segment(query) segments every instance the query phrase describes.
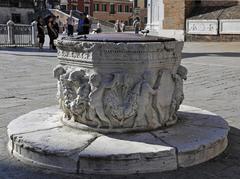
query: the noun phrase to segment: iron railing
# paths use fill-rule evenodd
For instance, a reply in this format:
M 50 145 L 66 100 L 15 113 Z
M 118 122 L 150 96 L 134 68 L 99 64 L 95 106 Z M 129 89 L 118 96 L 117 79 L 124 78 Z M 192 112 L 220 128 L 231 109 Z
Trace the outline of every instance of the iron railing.
M 37 44 L 37 32 L 36 23 L 35 21 L 30 24 L 32 25 L 20 24 L 15 24 L 11 21 L 7 21 L 9 22 L 6 24 L 0 24 L 0 47 L 17 47 L 32 46 L 36 46 Z
M 0 46 L 1 46 L 8 43 L 8 32 L 7 25 L 5 24 L 0 24 Z
M 30 25 L 18 24 L 13 26 L 14 43 L 17 46 L 32 46 L 32 26 Z

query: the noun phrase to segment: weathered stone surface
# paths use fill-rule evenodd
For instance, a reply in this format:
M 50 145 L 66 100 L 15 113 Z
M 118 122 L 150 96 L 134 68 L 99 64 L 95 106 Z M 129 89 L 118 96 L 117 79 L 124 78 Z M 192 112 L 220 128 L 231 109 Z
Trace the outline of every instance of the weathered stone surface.
M 76 129 L 61 126 L 57 126 L 53 128 L 47 128 L 40 130 L 34 127 L 40 122 L 37 120 L 39 117 L 47 119 L 41 123 L 48 123 L 55 120 L 61 116 L 55 115 L 49 116 L 47 108 L 38 110 L 46 113 L 41 115 L 35 110 L 36 117 L 31 113 L 22 116 L 22 119 L 31 117 L 33 120 L 25 120 L 26 130 L 23 125 L 21 133 L 18 133 L 18 129 L 10 123 L 8 127 L 12 134 L 9 144 L 9 148 L 16 157 L 25 162 L 30 163 L 47 168 L 51 168 L 65 172 L 75 173 L 124 174 L 159 172 L 169 170 L 174 170 L 178 167 L 185 167 L 194 165 L 208 160 L 220 154 L 227 147 L 227 139 L 228 129 L 227 125 L 222 118 L 206 111 L 200 111 L 202 109 L 183 106 L 181 109 L 181 117 L 179 121 L 175 126 L 161 130 L 150 132 L 119 134 L 111 134 L 105 135 L 92 132 L 86 132 Z M 56 106 L 48 108 L 51 114 L 58 113 L 59 109 Z M 29 124 L 33 125 L 33 130 L 29 130 Z M 211 116 L 215 117 L 212 124 Z M 203 120 L 204 124 L 196 122 Z
M 167 129 L 163 131 L 156 131 L 152 133 L 171 146 L 176 147 L 178 154 L 178 163 L 180 167 L 185 167 L 198 164 L 208 160 L 220 154 L 227 146 L 227 136 L 229 129 L 227 122 L 217 115 L 207 111 L 192 107 L 188 106 L 183 106 L 180 110 L 181 119 L 178 124 Z
M 184 120 L 184 124 L 187 125 L 192 125 L 201 127 L 202 126 L 217 128 L 221 128 L 229 130 L 229 127 L 227 122 L 219 116 L 214 113 L 210 112 L 206 110 L 202 110 L 202 109 L 190 106 L 185 105 L 181 105 L 179 110 L 178 112 L 178 116 L 181 120 L 182 117 Z M 210 121 L 212 122 L 209 122 Z
M 129 33 L 117 33 L 103 34 L 69 37 L 56 41 L 58 49 L 58 57 L 60 65 L 54 69 L 54 77 L 58 79 L 58 98 L 60 106 L 65 115 L 63 120 L 72 122 L 72 125 L 79 123 L 83 124 L 100 132 L 115 132 L 138 131 L 151 130 L 171 125 L 177 122 L 176 112 L 182 102 L 184 97 L 183 90 L 183 80 L 186 80 L 187 69 L 180 65 L 181 61 L 181 51 L 184 44 L 171 38 L 161 38 L 163 37 L 137 35 Z
M 62 111 L 56 106 L 50 106 L 52 107 L 48 107 L 36 110 L 21 116 L 13 121 L 8 125 L 8 134 L 10 138 L 12 135 L 41 130 L 44 130 L 53 128 L 63 126 L 63 125 L 59 120 L 62 115 Z
M 105 173 L 108 171 L 114 174 L 123 174 L 142 173 L 157 172 L 177 169 L 176 152 L 174 148 L 165 144 L 158 139 L 153 136 L 149 133 L 141 133 L 139 134 L 132 134 L 124 135 L 126 134 L 118 135 L 102 136 L 98 138 L 88 147 L 79 154 L 80 164 L 79 171 L 83 173 Z
M 69 172 L 75 173 L 77 170 L 78 153 L 91 143 L 97 136 L 97 134 L 74 130 L 64 127 L 57 127 L 53 129 L 40 130 L 13 135 L 12 139 L 12 143 L 9 143 L 9 147 L 10 147 L 13 154 L 22 160 L 28 163 L 34 163 L 41 166 L 46 167 L 54 168 L 59 170 L 63 170 Z

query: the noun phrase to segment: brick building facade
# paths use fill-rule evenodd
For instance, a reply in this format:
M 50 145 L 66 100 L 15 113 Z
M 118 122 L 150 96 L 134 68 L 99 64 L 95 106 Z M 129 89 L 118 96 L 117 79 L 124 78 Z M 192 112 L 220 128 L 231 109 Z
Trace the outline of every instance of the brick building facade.
M 116 20 L 120 20 L 125 22 L 126 25 L 131 24 L 133 16 L 132 17 L 133 9 L 133 5 L 132 1 L 128 0 L 61 0 L 61 10 L 66 11 L 73 10 L 77 10 L 81 12 L 85 12 L 91 16 L 92 16 L 100 20 L 106 21 L 110 22 L 115 23 Z
M 116 20 L 120 20 L 124 22 L 125 22 L 126 25 L 131 24 L 132 20 L 133 3 L 131 1 L 127 0 L 116 1 L 114 0 L 94 0 L 93 5 L 94 6 L 93 13 L 93 17 L 95 17 L 98 19 L 115 23 Z
M 77 10 L 81 12 L 85 12 L 90 15 L 92 16 L 93 14 L 93 0 L 63 0 L 61 3 L 61 9 L 64 10 Z

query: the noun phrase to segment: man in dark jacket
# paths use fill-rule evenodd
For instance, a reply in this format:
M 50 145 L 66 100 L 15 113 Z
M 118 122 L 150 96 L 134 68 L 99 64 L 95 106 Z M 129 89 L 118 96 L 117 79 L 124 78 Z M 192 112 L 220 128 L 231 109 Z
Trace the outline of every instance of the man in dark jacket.
M 84 13 L 83 22 L 83 34 L 89 34 L 90 28 L 91 24 L 90 26 L 90 22 L 89 18 L 88 18 L 86 13 Z

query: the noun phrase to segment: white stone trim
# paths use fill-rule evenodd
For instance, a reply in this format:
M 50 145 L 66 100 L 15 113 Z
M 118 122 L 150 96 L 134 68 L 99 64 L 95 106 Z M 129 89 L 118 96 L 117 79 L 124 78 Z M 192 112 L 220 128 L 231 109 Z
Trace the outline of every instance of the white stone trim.
M 219 20 L 219 33 L 222 34 L 240 34 L 240 19 L 222 19 L 224 20 Z
M 164 37 L 175 38 L 175 39 L 180 41 L 184 41 L 185 36 L 184 34 L 184 30 L 180 30 L 168 29 L 158 29 L 160 28 L 156 29 L 158 28 L 155 29 L 151 28 L 150 33 L 152 35 L 154 35 Z M 156 25 L 155 27 L 157 27 Z
M 186 20 L 186 33 L 189 34 L 206 35 L 218 35 L 218 20 Z

